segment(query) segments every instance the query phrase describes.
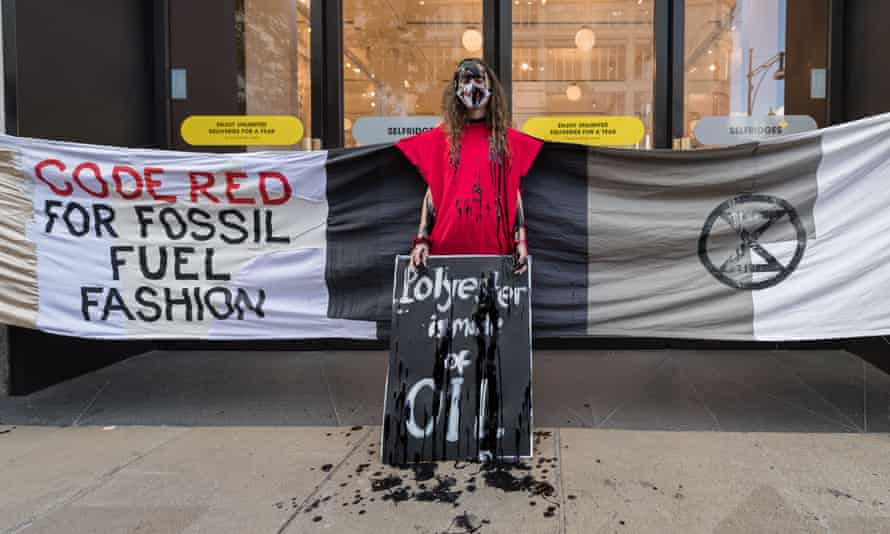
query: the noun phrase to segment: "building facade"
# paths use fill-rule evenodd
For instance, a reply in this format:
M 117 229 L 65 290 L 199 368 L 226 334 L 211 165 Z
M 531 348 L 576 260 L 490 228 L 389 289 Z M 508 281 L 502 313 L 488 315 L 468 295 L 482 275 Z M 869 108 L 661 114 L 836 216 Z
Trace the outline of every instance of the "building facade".
M 86 2 L 3 0 L 6 132 L 22 135 L 126 146 L 192 149 L 180 136 L 180 124 L 191 115 L 292 115 L 305 125 L 305 139 L 290 148 L 331 147 L 356 146 L 355 125 L 365 117 L 437 117 L 442 92 L 457 62 L 466 57 L 482 56 L 494 67 L 508 92 L 515 128 L 536 116 L 590 115 L 637 117 L 646 129 L 636 148 L 672 148 L 675 139 L 687 139 L 686 147 L 707 144 L 696 138 L 695 127 L 703 117 L 786 115 L 808 116 L 819 128 L 885 110 L 889 76 L 879 68 L 881 44 L 888 40 L 880 28 L 890 17 L 890 6 L 879 0 L 126 0 L 93 0 Z
M 269 147 L 194 147 L 182 140 L 180 125 L 192 115 L 289 115 L 302 120 L 305 137 L 285 150 L 358 146 L 362 120 L 436 120 L 443 90 L 461 58 L 482 56 L 495 69 L 508 92 L 514 127 L 540 116 L 630 116 L 644 123 L 644 135 L 633 146 L 641 150 L 709 145 L 698 127 L 705 118 L 789 116 L 809 118 L 813 127 L 828 126 L 890 110 L 890 73 L 882 54 L 889 44 L 890 1 L 878 0 L 122 0 L 2 0 L 3 125 L 8 134 L 108 145 L 195 150 L 252 150 Z M 10 327 L 0 345 L 0 384 L 21 393 L 153 347 L 148 343 L 75 340 Z M 77 359 L 57 357 L 75 350 Z

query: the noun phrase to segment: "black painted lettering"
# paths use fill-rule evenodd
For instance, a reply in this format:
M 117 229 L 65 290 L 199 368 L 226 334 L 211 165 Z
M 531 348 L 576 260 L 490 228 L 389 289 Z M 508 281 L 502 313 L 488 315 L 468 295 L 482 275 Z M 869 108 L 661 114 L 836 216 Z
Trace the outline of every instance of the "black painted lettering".
M 139 259 L 140 267 L 143 277 L 149 280 L 161 280 L 164 276 L 167 270 L 167 251 L 165 246 L 157 247 L 159 255 L 158 265 L 157 269 L 153 271 L 150 269 L 148 255 L 148 247 L 144 246 L 139 246 Z
M 209 222 L 212 219 L 210 213 L 197 208 L 191 208 L 187 210 L 187 217 L 190 223 L 202 229 L 206 230 L 206 233 L 199 233 L 193 230 L 190 234 L 193 239 L 200 242 L 209 240 L 213 238 L 216 232 L 215 226 Z
M 230 274 L 226 273 L 218 274 L 214 272 L 213 265 L 213 259 L 215 252 L 215 250 L 211 248 L 207 248 L 205 256 L 205 274 L 207 280 L 222 281 L 226 281 L 230 280 Z
M 126 306 L 119 292 L 116 288 L 110 288 L 107 294 L 104 308 L 101 319 L 103 321 L 107 321 L 107 320 L 112 311 L 122 312 L 126 316 L 128 320 L 134 320 L 135 318 L 131 311 Z
M 104 228 L 108 235 L 117 239 L 118 235 L 113 227 L 112 224 L 115 219 L 115 212 L 112 207 L 104 204 L 94 204 L 93 209 L 95 221 L 95 229 L 97 237 L 103 237 L 102 230 Z
M 147 238 L 148 232 L 148 226 L 154 224 L 154 220 L 149 216 L 154 213 L 154 208 L 151 206 L 135 206 L 135 210 L 140 228 L 140 235 L 143 239 Z
M 249 295 L 246 290 L 242 288 L 238 288 L 235 303 L 235 307 L 238 313 L 237 318 L 242 321 L 244 317 L 244 309 L 242 305 L 256 314 L 259 318 L 263 318 L 265 316 L 263 306 L 266 297 L 265 292 L 261 287 L 258 291 L 256 305 L 251 301 Z
M 187 231 L 186 223 L 181 214 L 176 209 L 167 207 L 169 208 L 163 208 L 159 213 L 159 219 L 163 227 L 168 238 L 174 240 L 180 240 L 186 235 Z
M 135 250 L 133 246 L 111 246 L 110 249 L 112 271 L 113 273 L 113 280 L 120 280 L 119 271 L 120 267 L 126 264 L 126 260 L 120 257 L 118 253 L 125 252 L 132 252 Z
M 151 315 L 147 315 L 141 310 L 137 311 L 137 316 L 142 320 L 148 322 L 155 322 L 160 319 L 162 311 L 160 306 L 152 300 L 148 300 L 145 298 L 145 294 L 149 294 L 153 297 L 157 297 L 157 293 L 153 288 L 146 286 L 140 286 L 135 293 L 135 300 L 144 308 L 148 308 L 154 313 Z
M 220 236 L 223 241 L 228 244 L 241 244 L 248 238 L 249 234 L 243 225 L 246 220 L 244 214 L 237 210 L 222 210 L 219 214 L 221 224 L 227 228 L 235 231 L 239 233 L 241 237 L 229 237 L 228 235 L 221 233 Z M 229 220 L 233 218 L 237 219 L 241 224 Z
M 189 255 L 193 255 L 195 252 L 195 247 L 180 247 L 178 246 L 173 248 L 173 254 L 174 278 L 177 280 L 198 280 L 200 276 L 196 273 L 189 273 L 182 270 L 188 263 Z
M 90 294 L 100 294 L 104 291 L 102 287 L 81 287 L 81 306 L 82 316 L 85 321 L 91 321 L 89 310 L 90 307 L 98 306 L 98 301 L 90 298 Z

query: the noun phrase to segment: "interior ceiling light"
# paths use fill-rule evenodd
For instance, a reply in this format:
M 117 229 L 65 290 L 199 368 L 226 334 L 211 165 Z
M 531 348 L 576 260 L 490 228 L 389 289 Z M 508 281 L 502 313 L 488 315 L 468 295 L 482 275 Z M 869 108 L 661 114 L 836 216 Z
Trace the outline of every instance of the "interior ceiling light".
M 480 50 L 483 44 L 483 37 L 480 31 L 471 28 L 464 31 L 461 40 L 463 47 L 470 52 L 474 52 Z
M 575 34 L 575 43 L 578 49 L 585 51 L 590 51 L 595 45 L 596 36 L 593 30 L 587 27 L 583 27 Z
M 577 84 L 573 83 L 567 87 L 566 91 L 566 95 L 569 101 L 575 102 L 581 99 L 582 93 L 581 88 Z

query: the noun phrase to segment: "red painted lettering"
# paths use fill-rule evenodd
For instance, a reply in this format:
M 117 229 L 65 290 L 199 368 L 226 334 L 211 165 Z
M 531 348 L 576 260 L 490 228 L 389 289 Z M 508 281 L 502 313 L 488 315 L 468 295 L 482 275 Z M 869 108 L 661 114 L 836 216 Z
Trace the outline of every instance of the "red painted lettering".
M 190 201 L 197 204 L 198 200 L 199 194 L 203 194 L 205 196 L 214 204 L 221 202 L 216 196 L 209 192 L 209 190 L 215 183 L 214 174 L 207 172 L 189 172 L 189 177 L 191 186 L 190 191 Z M 199 182 L 199 178 L 204 178 L 203 182 Z
M 98 198 L 104 198 L 108 197 L 109 190 L 108 185 L 102 177 L 99 167 L 95 163 L 85 162 L 76 167 L 72 176 L 75 182 L 82 190 L 91 196 Z M 101 184 L 101 189 L 99 192 L 95 192 L 85 185 L 80 176 L 84 170 L 88 170 L 93 174 L 96 181 Z
M 73 186 L 67 180 L 64 187 L 60 188 L 46 179 L 43 175 L 42 171 L 47 167 L 52 166 L 56 167 L 60 172 L 64 172 L 66 169 L 65 165 L 59 160 L 50 159 L 39 162 L 35 167 L 35 176 L 44 183 L 56 194 L 62 196 L 69 196 L 73 191 Z
M 242 197 L 240 198 L 234 196 L 234 192 L 241 188 L 241 184 L 236 181 L 246 178 L 247 174 L 240 172 L 226 172 L 226 196 L 231 204 L 255 204 L 255 199 Z
M 264 204 L 269 205 L 281 205 L 288 201 L 292 195 L 292 189 L 286 177 L 280 173 L 272 172 L 260 172 L 259 175 L 260 179 L 259 186 L 260 191 Z M 268 193 L 266 181 L 271 178 L 280 181 L 282 185 L 282 189 L 281 196 L 277 198 L 272 198 Z
M 154 180 L 151 175 L 158 174 L 163 174 L 163 169 L 157 168 L 144 168 L 144 175 L 146 188 L 153 199 L 171 203 L 176 203 L 176 196 L 172 195 L 160 195 L 156 193 L 156 188 L 162 187 L 162 182 L 159 180 Z
M 112 176 L 115 186 L 115 190 L 120 197 L 127 200 L 132 200 L 137 198 L 141 195 L 143 188 L 143 183 L 141 175 L 134 169 L 128 166 L 115 166 L 112 171 Z M 127 174 L 132 180 L 135 185 L 134 191 L 128 193 L 124 191 L 123 186 L 122 174 Z

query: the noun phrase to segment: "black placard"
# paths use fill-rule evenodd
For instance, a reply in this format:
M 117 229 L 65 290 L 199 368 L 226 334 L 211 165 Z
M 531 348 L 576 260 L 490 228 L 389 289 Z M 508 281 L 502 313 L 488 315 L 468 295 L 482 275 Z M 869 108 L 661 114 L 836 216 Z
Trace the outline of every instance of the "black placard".
M 444 460 L 475 459 L 488 455 L 505 459 L 530 458 L 532 429 L 530 267 L 523 275 L 512 274 L 512 258 L 505 256 L 435 256 L 430 258 L 428 267 L 415 272 L 409 269 L 407 256 L 397 256 L 394 279 L 391 348 L 385 397 L 381 453 L 383 462 L 391 464 Z

